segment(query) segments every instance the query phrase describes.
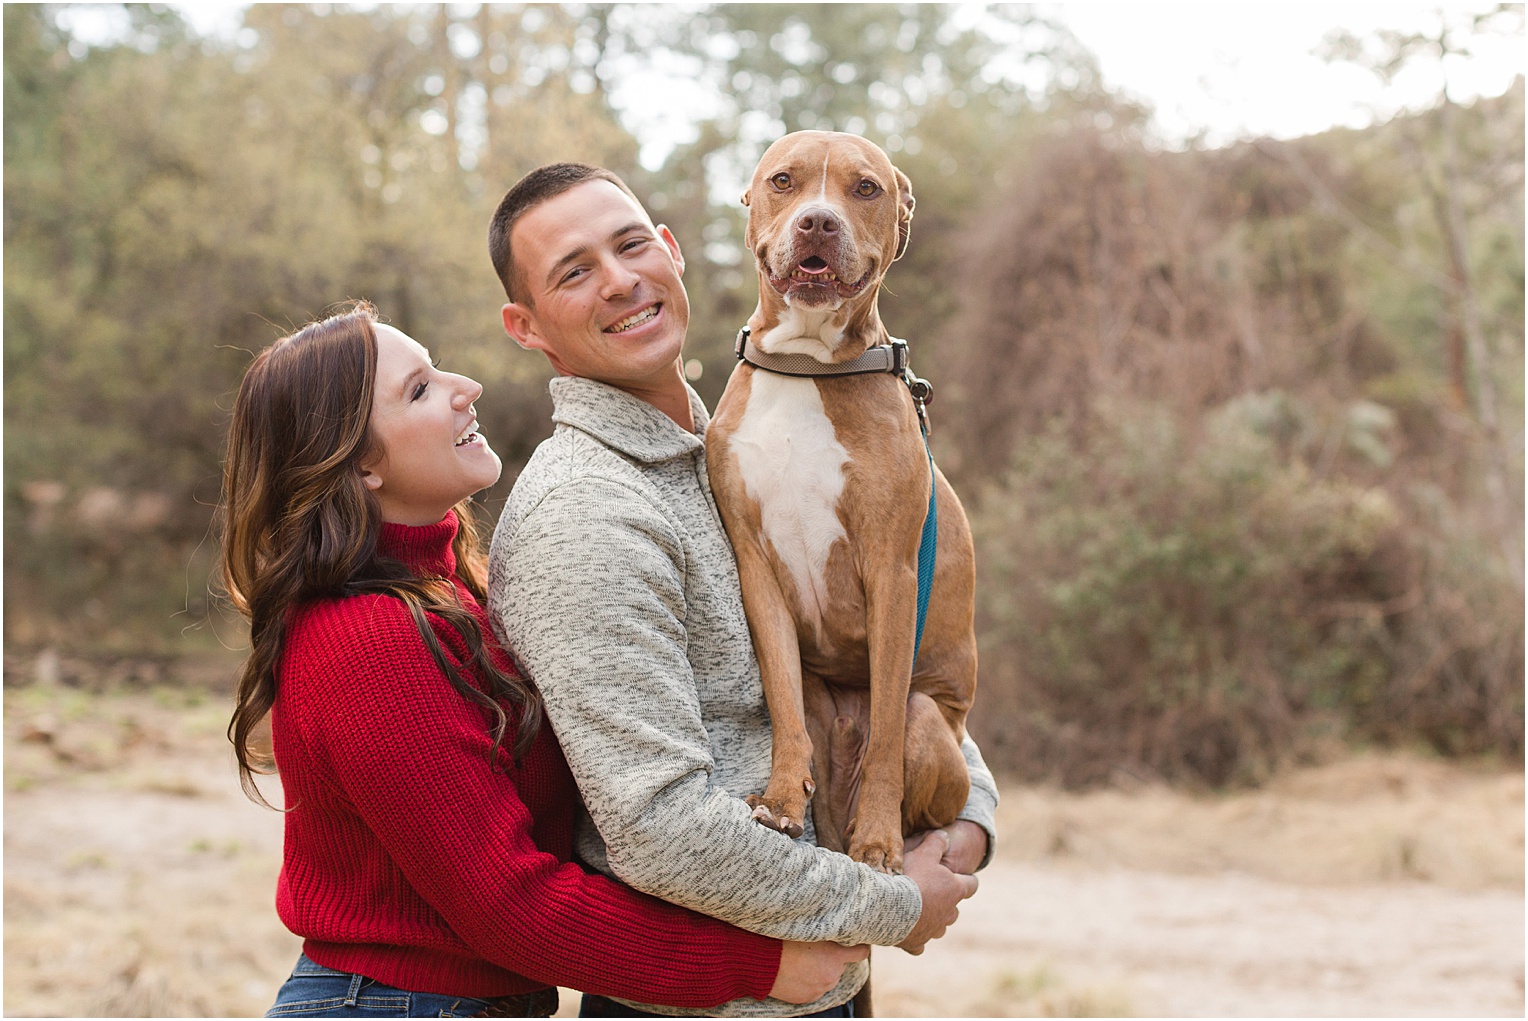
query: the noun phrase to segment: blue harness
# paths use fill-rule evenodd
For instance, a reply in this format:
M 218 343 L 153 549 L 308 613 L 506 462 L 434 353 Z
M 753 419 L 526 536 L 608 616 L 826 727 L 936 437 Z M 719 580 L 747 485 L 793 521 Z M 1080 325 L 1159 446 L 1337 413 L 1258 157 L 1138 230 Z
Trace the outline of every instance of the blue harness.
M 938 523 L 936 502 L 937 480 L 928 440 L 929 428 L 926 406 L 932 401 L 933 385 L 911 373 L 905 340 L 892 339 L 890 343 L 870 348 L 862 355 L 848 362 L 831 365 L 822 363 L 808 355 L 796 354 L 776 355 L 765 353 L 750 343 L 750 326 L 745 325 L 738 333 L 735 345 L 735 357 L 761 370 L 794 377 L 816 377 L 890 373 L 903 380 L 914 400 L 930 472 L 930 496 L 917 554 L 917 613 L 914 656 L 915 663 L 921 644 L 936 565 Z

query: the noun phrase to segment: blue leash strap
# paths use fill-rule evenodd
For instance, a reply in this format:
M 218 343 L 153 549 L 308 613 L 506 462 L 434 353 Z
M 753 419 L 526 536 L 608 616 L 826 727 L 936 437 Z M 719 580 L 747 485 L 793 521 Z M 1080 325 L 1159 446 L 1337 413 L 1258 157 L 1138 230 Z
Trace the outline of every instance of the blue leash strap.
M 936 561 L 938 520 L 937 516 L 936 495 L 937 490 L 931 451 L 929 447 L 927 429 L 923 427 L 922 432 L 930 470 L 930 493 L 929 504 L 921 534 L 918 552 L 918 566 L 917 613 L 914 662 L 917 658 L 925 625 Z

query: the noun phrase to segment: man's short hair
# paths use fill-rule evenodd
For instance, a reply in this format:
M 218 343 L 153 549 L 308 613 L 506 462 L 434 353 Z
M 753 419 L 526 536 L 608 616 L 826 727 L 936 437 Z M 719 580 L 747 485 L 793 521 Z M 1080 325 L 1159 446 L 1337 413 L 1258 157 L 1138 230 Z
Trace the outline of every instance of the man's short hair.
M 514 226 L 523 215 L 542 203 L 586 182 L 598 180 L 609 181 L 641 205 L 640 201 L 622 179 L 610 170 L 586 164 L 565 162 L 545 165 L 527 174 L 506 193 L 496 210 L 490 224 L 488 235 L 489 252 L 496 272 L 510 302 L 531 306 L 532 301 L 521 272 L 514 259 L 511 247 L 511 234 Z

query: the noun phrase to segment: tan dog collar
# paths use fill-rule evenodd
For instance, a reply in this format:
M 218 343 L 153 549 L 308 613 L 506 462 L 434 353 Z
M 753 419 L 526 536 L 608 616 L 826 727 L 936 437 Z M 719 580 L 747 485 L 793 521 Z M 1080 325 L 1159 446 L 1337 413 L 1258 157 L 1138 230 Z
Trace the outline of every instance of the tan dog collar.
M 933 386 L 925 380 L 914 375 L 909 367 L 907 342 L 893 337 L 889 343 L 872 347 L 856 358 L 842 363 L 823 363 L 809 355 L 799 353 L 773 354 L 762 351 L 751 343 L 751 327 L 745 325 L 739 330 L 735 343 L 735 354 L 738 359 L 764 371 L 794 377 L 834 377 L 867 374 L 891 374 L 900 377 L 908 387 L 916 406 L 921 426 L 927 433 L 928 425 L 925 406 L 932 403 Z

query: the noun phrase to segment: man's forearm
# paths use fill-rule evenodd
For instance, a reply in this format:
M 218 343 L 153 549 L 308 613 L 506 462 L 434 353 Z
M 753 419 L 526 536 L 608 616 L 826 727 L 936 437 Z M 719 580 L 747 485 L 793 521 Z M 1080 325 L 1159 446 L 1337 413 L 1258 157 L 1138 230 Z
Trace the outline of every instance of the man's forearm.
M 912 880 L 879 874 L 845 857 L 792 840 L 755 822 L 746 804 L 708 785 L 703 775 L 683 778 L 650 804 L 649 819 L 619 829 L 606 844 L 609 863 L 615 874 L 638 889 L 766 935 L 789 940 L 895 945 L 904 939 L 918 919 L 922 904 Z M 658 820 L 688 819 L 690 824 L 679 828 Z

